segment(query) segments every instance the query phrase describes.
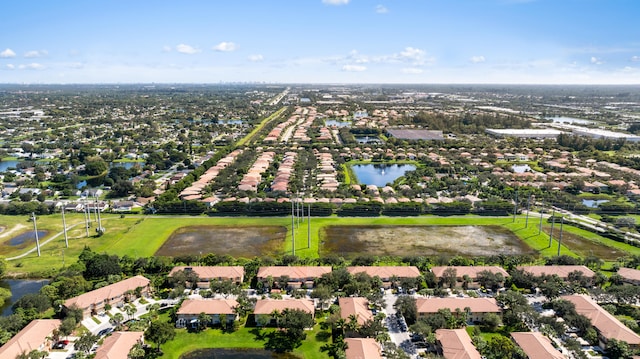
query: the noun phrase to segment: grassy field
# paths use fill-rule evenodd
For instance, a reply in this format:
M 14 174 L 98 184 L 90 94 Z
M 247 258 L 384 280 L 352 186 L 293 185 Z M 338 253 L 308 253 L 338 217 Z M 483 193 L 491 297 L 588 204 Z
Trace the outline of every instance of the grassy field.
M 175 230 L 181 227 L 200 225 L 227 226 L 282 226 L 288 228 L 282 251 L 286 253 L 292 253 L 291 228 L 291 219 L 286 217 L 276 218 L 230 217 L 182 217 L 140 216 L 128 215 L 122 218 L 118 215 L 103 215 L 102 220 L 107 233 L 100 237 L 95 236 L 94 228 L 90 229 L 91 237 L 86 237 L 82 214 L 71 214 L 66 216 L 68 226 L 77 225 L 69 231 L 69 248 L 65 248 L 63 235 L 42 246 L 40 257 L 34 252 L 20 259 L 9 261 L 7 271 L 14 275 L 29 273 L 36 276 L 46 275 L 65 265 L 74 263 L 85 245 L 97 252 L 138 257 L 152 256 Z M 498 225 L 510 230 L 528 245 L 543 256 L 552 256 L 557 254 L 557 242 L 555 237 L 550 248 L 548 235 L 544 231 L 538 235 L 538 220 L 530 217 L 529 226 L 525 229 L 525 218 L 521 216 L 514 222 L 512 217 L 455 216 L 451 217 L 422 216 L 418 217 L 343 217 L 311 218 L 311 238 L 307 237 L 308 230 L 306 221 L 302 221 L 295 231 L 296 242 L 295 253 L 298 257 L 318 258 L 321 229 L 326 226 L 345 225 L 400 225 L 404 226 L 419 225 Z M 23 232 L 32 230 L 32 225 L 27 216 L 0 216 L 0 225 L 6 229 L 0 233 L 0 254 L 6 258 L 23 254 L 29 248 L 18 248 L 7 245 L 7 241 L 14 236 Z M 640 254 L 640 248 L 606 239 L 589 232 L 566 226 L 566 230 L 593 241 L 634 254 Z M 38 230 L 49 230 L 49 235 L 41 239 L 41 243 L 62 230 L 61 215 L 41 216 L 38 220 Z M 563 245 L 559 253 L 579 257 L 579 251 L 573 251 Z
M 161 346 L 164 355 L 160 358 L 169 359 L 179 359 L 181 355 L 200 349 L 215 348 L 251 348 L 260 349 L 264 348 L 264 340 L 258 338 L 256 334 L 261 332 L 266 333 L 274 329 L 259 330 L 261 329 L 241 327 L 238 331 L 231 333 L 225 333 L 218 329 L 208 329 L 199 333 L 191 333 L 184 329 L 177 330 L 175 339 Z M 316 339 L 323 336 L 316 336 L 320 331 L 320 325 L 316 324 L 312 330 L 306 331 L 307 336 L 302 345 L 292 353 L 300 358 L 311 359 L 321 359 L 328 358 L 327 354 L 320 351 L 320 347 L 327 342 Z

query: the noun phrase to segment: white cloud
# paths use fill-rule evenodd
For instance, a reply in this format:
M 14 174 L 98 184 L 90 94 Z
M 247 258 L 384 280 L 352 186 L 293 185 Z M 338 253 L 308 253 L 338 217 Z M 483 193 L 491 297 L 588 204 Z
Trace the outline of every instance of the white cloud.
M 351 72 L 361 72 L 366 70 L 367 69 L 365 66 L 357 65 L 345 65 L 342 67 L 342 71 Z
M 264 60 L 264 59 L 263 55 L 259 54 L 256 54 L 248 56 L 248 60 L 254 62 L 259 62 Z
M 485 57 L 481 55 L 479 56 L 472 56 L 470 59 L 471 62 L 474 63 L 482 63 L 486 61 Z
M 393 54 L 392 59 L 399 61 L 412 63 L 414 65 L 423 65 L 427 63 L 431 63 L 435 62 L 435 58 L 431 57 L 427 58 L 425 51 L 417 48 L 410 47 L 406 47 L 405 49 L 398 54 Z
M 10 70 L 11 70 L 15 69 L 15 65 L 11 64 L 6 64 L 6 68 Z
M 591 63 L 596 65 L 600 65 L 603 64 L 603 61 L 600 59 L 594 56 L 592 56 L 590 60 Z
M 195 54 L 201 52 L 201 50 L 193 47 L 189 45 L 184 44 L 180 44 L 176 46 L 176 51 L 177 51 L 184 54 L 190 54 L 188 55 Z
M 46 56 L 48 55 L 48 51 L 46 50 L 33 50 L 25 53 L 24 56 L 26 58 L 33 58 Z
M 631 59 L 632 62 L 640 62 L 640 56 L 633 56 Z
M 406 74 L 420 74 L 424 72 L 424 70 L 419 68 L 406 68 L 402 69 L 402 72 Z
M 11 58 L 16 56 L 16 53 L 12 50 L 8 48 L 1 52 L 0 53 L 0 58 Z
M 231 42 L 222 42 L 217 45 L 213 47 L 213 50 L 224 52 L 231 52 L 236 50 L 237 49 L 237 45 L 235 43 Z
M 45 68 L 44 65 L 43 65 L 39 63 L 32 63 L 28 64 L 23 64 L 19 65 L 18 69 L 33 70 L 41 70 Z
M 375 9 L 375 12 L 379 14 L 384 14 L 388 13 L 389 9 L 382 5 L 377 5 Z
M 322 3 L 329 5 L 345 5 L 349 3 L 351 1 L 349 0 L 322 0 Z
M 171 52 L 172 50 L 172 48 L 170 46 L 166 45 L 164 47 L 163 45 L 162 51 L 165 52 Z

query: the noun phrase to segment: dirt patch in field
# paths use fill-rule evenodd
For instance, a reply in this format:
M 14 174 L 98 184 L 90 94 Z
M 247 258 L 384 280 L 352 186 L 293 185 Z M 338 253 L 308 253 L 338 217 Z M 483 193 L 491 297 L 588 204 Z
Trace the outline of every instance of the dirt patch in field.
M 282 247 L 287 231 L 285 227 L 276 226 L 244 227 L 210 226 L 190 226 L 177 229 L 155 254 L 159 256 L 170 256 L 213 253 L 230 255 L 234 257 L 247 257 L 277 255 L 282 253 Z
M 628 253 L 622 250 L 611 247 L 605 245 L 566 231 L 563 231 L 562 244 L 568 248 L 573 252 L 583 257 L 592 255 L 606 261 L 614 261 L 621 257 L 626 256 Z M 560 233 L 559 225 L 556 223 L 553 234 L 553 240 L 558 241 Z M 548 235 L 550 232 L 550 227 L 543 227 L 543 232 Z M 552 246 L 557 249 L 557 243 L 554 242 Z
M 486 256 L 501 254 L 509 255 L 522 254 L 533 254 L 533 250 L 510 231 L 500 226 L 329 226 L 321 235 L 321 254 L 326 255 L 331 253 L 346 256 L 351 256 L 364 254 L 404 256 L 409 255 L 423 255 L 428 256 L 445 255 Z

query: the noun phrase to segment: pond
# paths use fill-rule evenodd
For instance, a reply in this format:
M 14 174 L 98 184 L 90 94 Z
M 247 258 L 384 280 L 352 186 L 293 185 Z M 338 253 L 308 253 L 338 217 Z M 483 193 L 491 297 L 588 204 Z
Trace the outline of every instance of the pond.
M 608 200 L 597 200 L 587 199 L 583 199 L 582 202 L 583 205 L 589 208 L 598 208 L 600 204 L 608 202 Z
M 2 316 L 7 316 L 12 314 L 12 310 L 11 306 L 19 299 L 23 296 L 27 294 L 37 293 L 43 286 L 48 284 L 48 280 L 2 280 L 0 283 L 0 287 L 2 287 L 10 289 L 12 294 L 11 298 L 4 303 L 4 305 L 0 306 L 0 310 L 2 310 Z
M 592 121 L 576 118 L 559 116 L 557 117 L 551 117 L 546 119 L 551 120 L 555 123 L 560 123 L 577 124 L 581 124 L 585 125 L 594 123 Z
M 241 125 L 245 122 L 243 120 L 239 119 L 220 119 L 222 120 L 218 120 L 218 124 L 223 125 Z
M 357 135 L 355 136 L 354 136 L 356 141 L 361 144 L 382 144 L 383 142 L 381 139 L 376 136 L 362 135 Z
M 299 357 L 289 353 L 276 353 L 261 349 L 242 349 L 244 348 L 228 349 L 217 348 L 215 349 L 203 349 L 182 355 L 179 359 L 299 359 Z
M 19 246 L 32 241 L 35 246 L 35 238 L 34 231 L 27 231 L 12 238 L 6 243 L 11 246 Z M 42 240 L 48 233 L 48 231 L 42 230 L 38 230 L 37 232 L 39 240 Z
M 330 127 L 351 127 L 352 123 L 351 121 L 342 121 L 333 119 L 331 120 L 325 120 L 325 126 Z
M 533 250 L 509 230 L 500 226 L 381 226 L 327 226 L 320 235 L 321 244 L 320 249 L 321 255 L 335 254 L 347 257 L 366 254 L 382 256 L 387 255 L 395 256 L 416 255 L 432 256 L 436 255 L 455 256 L 453 255 L 476 256 L 534 254 Z
M 0 172 L 5 172 L 10 168 L 16 168 L 18 164 L 18 161 L 0 161 Z
M 398 178 L 403 176 L 406 172 L 415 170 L 417 166 L 409 164 L 360 164 L 351 166 L 353 172 L 357 178 L 357 181 L 352 182 L 368 185 L 375 185 L 379 187 L 383 187 L 387 185 L 387 183 L 392 183 Z
M 112 162 L 110 163 L 110 167 L 122 167 L 128 170 L 137 165 L 142 166 L 144 165 L 144 162 L 128 161 L 124 162 Z
M 532 171 L 531 167 L 527 164 L 519 164 L 511 166 L 514 173 L 524 173 L 530 171 Z

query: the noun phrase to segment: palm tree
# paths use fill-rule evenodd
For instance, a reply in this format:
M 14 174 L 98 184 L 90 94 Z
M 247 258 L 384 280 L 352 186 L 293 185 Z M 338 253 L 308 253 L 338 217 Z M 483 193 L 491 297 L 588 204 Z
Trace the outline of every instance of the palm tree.
M 114 314 L 110 319 L 110 323 L 116 327 L 116 328 L 120 328 L 124 320 L 124 318 L 123 314 L 118 312 L 119 313 Z
M 130 320 L 137 310 L 136 307 L 132 304 L 130 304 L 124 307 L 124 311 L 127 315 Z

